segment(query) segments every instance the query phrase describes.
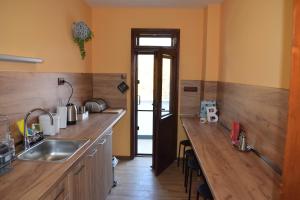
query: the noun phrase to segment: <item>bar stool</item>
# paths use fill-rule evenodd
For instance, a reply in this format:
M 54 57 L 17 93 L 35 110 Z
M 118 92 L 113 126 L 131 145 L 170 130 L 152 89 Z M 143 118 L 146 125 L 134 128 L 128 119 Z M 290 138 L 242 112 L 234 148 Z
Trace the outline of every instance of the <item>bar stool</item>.
M 208 185 L 206 184 L 208 183 L 204 183 L 200 185 L 199 186 L 197 190 L 197 200 L 199 200 L 200 195 L 205 200 L 209 199 L 207 200 L 212 200 L 213 198 L 213 197 L 210 190 Z
M 184 175 L 185 176 L 184 181 L 185 192 L 187 193 L 188 179 L 188 160 L 190 159 L 194 159 L 195 155 L 194 157 L 194 153 L 192 149 L 189 149 L 185 151 L 184 156 L 184 166 L 185 170 Z
M 191 147 L 191 144 L 189 140 L 184 140 L 180 141 L 178 153 L 177 160 L 177 165 L 179 168 L 180 162 L 180 158 L 181 146 L 183 146 L 183 152 L 185 152 L 187 147 Z M 185 158 L 183 156 L 183 163 L 182 167 L 183 165 L 182 173 L 184 173 L 184 166 L 185 168 L 184 163 Z
M 190 200 L 191 198 L 192 181 L 192 174 L 194 170 L 197 172 L 201 172 L 201 169 L 195 156 L 192 156 L 192 158 L 189 158 L 187 162 L 187 168 L 189 175 L 188 174 L 189 184 L 189 195 L 188 199 Z

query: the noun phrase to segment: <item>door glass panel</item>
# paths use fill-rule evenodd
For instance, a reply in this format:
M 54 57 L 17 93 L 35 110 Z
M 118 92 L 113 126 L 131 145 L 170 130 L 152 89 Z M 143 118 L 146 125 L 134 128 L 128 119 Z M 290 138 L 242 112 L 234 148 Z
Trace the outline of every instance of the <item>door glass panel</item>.
M 163 116 L 169 114 L 170 114 L 171 110 L 170 109 L 170 100 L 171 82 L 171 59 L 169 58 L 163 58 L 162 61 L 162 85 L 161 110 L 161 116 Z
M 139 82 L 138 87 L 138 111 L 137 116 L 138 124 L 137 122 L 139 128 L 137 137 L 138 139 L 137 144 L 137 154 L 152 154 L 152 150 L 153 128 L 153 96 L 154 62 L 154 55 L 148 54 L 138 54 L 138 78 Z

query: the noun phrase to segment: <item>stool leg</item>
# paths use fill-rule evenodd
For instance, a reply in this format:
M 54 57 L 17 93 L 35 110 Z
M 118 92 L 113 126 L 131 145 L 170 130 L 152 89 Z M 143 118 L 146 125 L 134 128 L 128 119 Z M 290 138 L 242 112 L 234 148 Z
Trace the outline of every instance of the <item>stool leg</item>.
M 188 180 L 189 168 L 186 166 L 185 171 L 185 180 L 184 181 L 185 191 L 187 194 Z M 187 162 L 186 160 L 185 162 Z
M 197 200 L 199 200 L 199 192 L 197 190 Z
M 194 170 L 190 169 L 190 175 L 189 179 L 190 177 L 189 191 L 189 198 L 188 199 L 190 200 L 191 199 L 191 195 L 192 183 L 192 171 Z
M 185 155 L 186 146 L 184 146 L 183 153 L 183 160 L 182 169 L 182 173 L 184 173 L 185 163 L 185 158 L 186 160 Z
M 179 143 L 179 147 L 177 161 L 177 165 L 179 168 L 180 160 L 180 155 L 181 145 Z

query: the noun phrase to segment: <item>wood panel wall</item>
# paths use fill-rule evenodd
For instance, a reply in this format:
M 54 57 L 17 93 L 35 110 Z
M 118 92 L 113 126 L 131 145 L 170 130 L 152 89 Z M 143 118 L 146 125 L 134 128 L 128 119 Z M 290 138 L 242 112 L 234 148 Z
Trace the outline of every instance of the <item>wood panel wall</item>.
M 122 108 L 126 109 L 127 105 L 127 95 L 126 95 L 129 90 L 124 93 L 124 94 L 119 91 L 117 87 L 123 80 L 126 84 L 127 77 L 126 74 L 117 74 L 119 73 L 112 74 L 106 73 L 108 74 L 102 73 L 104 74 L 93 74 L 93 97 L 96 98 L 103 98 L 107 103 L 109 107 L 116 108 Z
M 54 111 L 58 104 L 60 99 L 66 104 L 71 91 L 68 85 L 58 86 L 58 76 L 63 78 L 73 84 L 74 90 L 74 94 L 71 100 L 74 104 L 81 105 L 86 100 L 92 97 L 92 74 L 72 73 L 43 73 L 21 72 L 0 72 L 0 113 L 8 116 L 10 120 L 12 134 L 14 137 L 16 142 L 20 141 L 19 133 L 16 127 L 15 122 L 20 119 L 24 118 L 25 113 L 34 108 L 39 107 Z
M 203 100 L 216 100 L 217 98 L 217 90 L 218 82 L 216 81 L 201 81 L 201 90 L 200 99 Z
M 180 83 L 180 115 L 189 115 L 194 116 L 199 114 L 200 102 L 201 85 L 201 81 L 199 80 L 181 80 Z M 185 88 L 194 88 L 197 90 L 195 91 L 185 91 Z
M 200 106 L 200 102 L 203 100 L 216 100 L 217 92 L 217 82 L 215 81 L 211 81 L 191 80 L 181 80 L 180 85 L 180 115 L 189 116 L 198 116 L 199 114 Z M 195 90 L 197 91 L 193 91 L 193 88 L 197 89 Z
M 261 154 L 265 156 L 282 169 L 287 121 L 288 99 L 289 92 L 285 89 L 281 89 L 257 86 L 244 85 L 240 84 L 218 82 L 218 87 L 217 100 L 220 113 L 220 122 L 227 128 L 231 129 L 231 124 L 233 120 L 239 121 L 242 124 L 243 128 L 246 132 L 249 144 L 254 146 Z

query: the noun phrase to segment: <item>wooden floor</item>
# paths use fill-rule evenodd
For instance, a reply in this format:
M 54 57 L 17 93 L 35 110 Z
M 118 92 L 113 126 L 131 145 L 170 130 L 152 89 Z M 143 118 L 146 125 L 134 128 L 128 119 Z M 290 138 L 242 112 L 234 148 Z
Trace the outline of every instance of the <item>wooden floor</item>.
M 181 172 L 182 168 L 178 168 L 175 162 L 157 178 L 151 170 L 152 158 L 150 157 L 137 157 L 131 161 L 120 161 L 116 168 L 115 173 L 116 179 L 118 182 L 118 186 L 112 189 L 111 193 L 106 200 L 184 200 L 188 199 L 188 193 L 185 193 L 184 184 L 184 176 Z M 192 200 L 196 199 L 196 188 L 202 181 L 200 177 L 194 176 L 193 183 Z

